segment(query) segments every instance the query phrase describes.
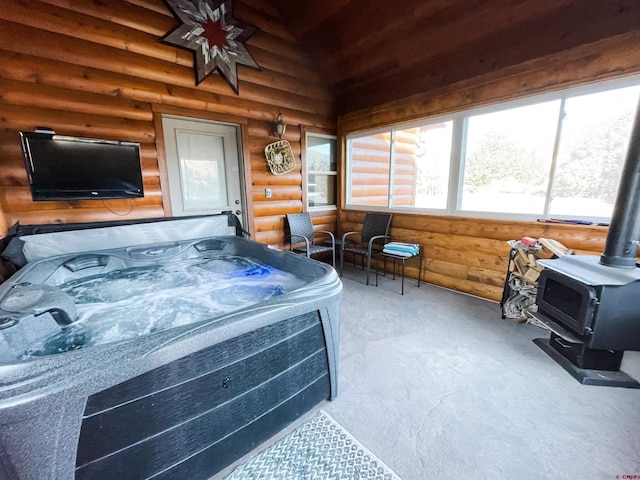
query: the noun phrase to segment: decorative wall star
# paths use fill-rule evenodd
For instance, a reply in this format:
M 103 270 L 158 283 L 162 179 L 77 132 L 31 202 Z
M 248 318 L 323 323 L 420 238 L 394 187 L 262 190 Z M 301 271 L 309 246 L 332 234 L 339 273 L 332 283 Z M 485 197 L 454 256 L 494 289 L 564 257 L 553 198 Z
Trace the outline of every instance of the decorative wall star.
M 196 74 L 196 85 L 200 84 L 212 71 L 217 70 L 238 95 L 238 85 L 237 64 L 244 65 L 257 70 L 261 69 L 247 50 L 244 44 L 257 30 L 254 26 L 236 20 L 232 14 L 232 0 L 165 0 L 172 13 L 182 24 L 165 36 L 162 41 L 167 44 L 194 51 L 194 66 Z

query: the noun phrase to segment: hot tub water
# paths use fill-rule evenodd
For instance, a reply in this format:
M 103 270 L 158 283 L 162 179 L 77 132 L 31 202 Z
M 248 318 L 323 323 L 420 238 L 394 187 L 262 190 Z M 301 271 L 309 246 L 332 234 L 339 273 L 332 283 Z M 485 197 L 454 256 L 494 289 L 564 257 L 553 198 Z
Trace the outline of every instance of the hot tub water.
M 273 297 L 292 291 L 302 284 L 301 278 L 251 258 L 229 255 L 218 255 L 210 258 L 202 257 L 156 265 L 126 268 L 68 281 L 56 286 L 70 296 L 77 308 L 78 320 L 59 332 L 28 347 L 23 357 L 47 355 L 74 350 L 84 347 L 133 338 L 158 331 L 209 319 L 268 300 Z

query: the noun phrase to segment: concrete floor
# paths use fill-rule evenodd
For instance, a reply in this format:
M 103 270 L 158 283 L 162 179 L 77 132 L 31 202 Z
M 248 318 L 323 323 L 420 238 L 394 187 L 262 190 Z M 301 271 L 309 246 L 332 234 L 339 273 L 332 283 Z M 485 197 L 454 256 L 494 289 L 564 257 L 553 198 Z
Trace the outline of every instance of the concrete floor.
M 400 280 L 382 276 L 378 287 L 364 285 L 364 271 L 345 266 L 343 278 L 344 294 L 342 305 L 338 399 L 319 405 L 404 480 L 451 479 L 613 479 L 627 475 L 640 475 L 640 390 L 606 387 L 583 386 L 531 341 L 535 338 L 548 338 L 548 332 L 538 327 L 500 319 L 499 304 L 424 284 L 417 288 L 415 280 L 406 280 L 404 297 L 400 295 Z M 621 369 L 640 381 L 640 352 L 626 352 Z M 311 413 L 270 441 L 274 442 L 315 412 Z M 231 467 L 215 477 L 220 478 L 230 471 Z

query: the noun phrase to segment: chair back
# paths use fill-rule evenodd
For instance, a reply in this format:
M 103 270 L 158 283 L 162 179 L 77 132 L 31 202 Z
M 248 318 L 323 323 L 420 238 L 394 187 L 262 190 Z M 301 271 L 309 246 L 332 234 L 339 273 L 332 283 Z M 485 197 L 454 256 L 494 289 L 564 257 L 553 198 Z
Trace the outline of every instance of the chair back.
M 388 235 L 388 232 L 393 214 L 379 213 L 366 213 L 361 233 L 361 239 L 362 243 L 368 243 L 372 237 L 382 235 Z M 375 243 L 385 243 L 386 239 L 380 239 L 375 241 Z
M 310 215 L 304 211 L 303 213 L 291 214 L 286 214 L 286 216 L 290 231 L 291 237 L 298 237 L 298 239 L 293 238 L 291 239 L 292 243 L 296 243 L 305 241 L 300 237 L 302 236 L 306 237 L 312 245 L 313 244 L 314 238 L 314 233 L 312 221 Z

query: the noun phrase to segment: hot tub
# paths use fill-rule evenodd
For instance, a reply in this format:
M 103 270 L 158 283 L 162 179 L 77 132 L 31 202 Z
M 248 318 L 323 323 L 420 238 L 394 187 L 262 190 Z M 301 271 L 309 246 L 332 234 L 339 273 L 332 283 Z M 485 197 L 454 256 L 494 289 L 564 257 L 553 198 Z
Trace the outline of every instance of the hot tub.
M 0 334 L 0 479 L 76 479 L 208 478 L 248 452 L 323 400 L 337 395 L 337 360 L 341 282 L 331 266 L 287 252 L 276 251 L 239 236 L 223 235 L 228 218 L 221 216 L 146 223 L 141 237 L 138 225 L 101 225 L 88 229 L 22 236 L 28 263 L 0 287 L 1 325 Z M 202 236 L 201 223 L 223 221 L 213 236 Z M 174 282 L 163 288 L 164 278 Z M 119 248 L 102 248 L 106 243 Z M 142 244 L 140 238 L 155 241 Z

